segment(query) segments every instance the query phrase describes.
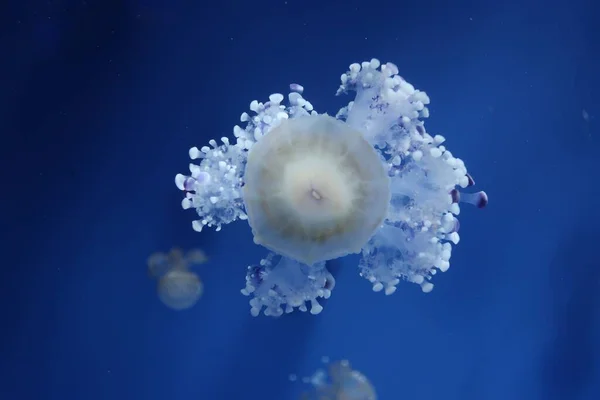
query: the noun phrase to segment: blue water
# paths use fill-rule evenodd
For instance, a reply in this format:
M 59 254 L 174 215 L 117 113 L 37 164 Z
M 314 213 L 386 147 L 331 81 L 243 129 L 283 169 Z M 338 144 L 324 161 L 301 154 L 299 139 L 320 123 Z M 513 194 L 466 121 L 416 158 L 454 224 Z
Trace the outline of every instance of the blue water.
M 319 366 L 321 356 L 348 359 L 375 384 L 380 399 L 441 400 L 596 400 L 600 398 L 600 219 L 599 204 L 600 76 L 600 6 L 593 1 L 441 1 L 242 1 L 198 2 L 143 0 L 13 1 L 1 11 L 0 99 L 3 278 L 1 284 L 0 400 L 165 400 L 295 399 L 303 385 L 288 382 L 288 374 L 308 375 Z M 250 317 L 247 297 L 241 296 L 246 265 L 257 262 L 266 252 L 253 244 L 247 224 L 235 223 L 217 233 L 192 231 L 193 211 L 183 211 L 173 177 L 188 166 L 187 148 L 229 134 L 250 101 L 285 91 L 292 81 L 306 86 L 305 94 L 319 111 L 335 113 L 345 100 L 333 96 L 347 65 L 374 57 L 398 64 L 402 76 L 432 97 L 428 131 L 443 134 L 451 151 L 464 159 L 478 186 L 491 197 L 486 210 L 462 207 L 460 244 L 454 249 L 451 270 L 435 277 L 436 288 L 427 296 L 415 285 L 403 283 L 391 297 L 373 293 L 369 283 L 357 275 L 355 257 L 329 263 L 338 285 L 319 316 L 296 313 L 277 319 Z M 205 295 L 193 309 L 176 313 L 160 304 L 144 263 L 149 254 L 176 246 L 204 248 L 211 260 L 197 270 L 205 285 Z

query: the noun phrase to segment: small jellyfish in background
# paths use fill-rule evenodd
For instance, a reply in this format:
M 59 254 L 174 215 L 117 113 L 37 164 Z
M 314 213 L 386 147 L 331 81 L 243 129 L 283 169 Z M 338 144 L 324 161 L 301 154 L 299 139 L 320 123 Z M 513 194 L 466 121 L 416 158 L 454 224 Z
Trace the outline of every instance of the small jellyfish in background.
M 322 369 L 316 371 L 311 377 L 302 380 L 313 387 L 301 395 L 300 400 L 377 400 L 376 390 L 363 373 L 353 369 L 347 360 L 343 360 L 330 363 L 326 371 Z
M 431 281 L 436 272 L 449 270 L 452 248 L 459 243 L 459 201 L 484 208 L 489 201 L 485 192 L 467 193 L 461 189 L 472 187 L 474 182 L 463 161 L 445 148 L 443 136 L 426 132 L 424 121 L 429 115 L 429 97 L 398 75 L 397 65 L 374 60 L 351 64 L 348 71 L 342 75 L 338 95 L 355 92 L 355 98 L 333 116 L 319 114 L 303 96 L 304 87 L 292 83 L 287 99 L 280 93 L 271 94 L 267 102 L 251 101 L 249 113 L 242 113 L 240 119 L 243 125 L 233 127 L 234 142 L 223 136 L 220 143 L 210 139 L 209 146 L 189 149 L 190 159 L 200 161 L 189 165 L 190 175 L 176 174 L 175 185 L 186 194 L 181 204 L 184 209 L 194 208 L 199 218 L 191 223 L 196 232 L 212 226 L 219 232 L 225 224 L 238 220 L 247 220 L 256 243 L 271 251 L 259 264 L 248 266 L 243 294 L 250 297 L 250 313 L 256 317 L 262 310 L 265 315 L 279 316 L 297 309 L 319 315 L 323 308 L 317 300 L 331 296 L 335 281 L 325 266 L 325 261 L 360 252 L 359 275 L 369 281 L 374 291 L 392 295 L 401 279 L 418 284 L 425 293 L 434 289 Z
M 148 259 L 148 272 L 149 276 L 158 280 L 157 287 L 157 293 L 159 298 L 166 306 L 175 310 L 181 310 L 189 308 L 196 304 L 203 291 L 203 285 L 197 274 L 189 270 L 189 266 L 193 264 L 200 264 L 206 262 L 206 255 L 200 250 L 191 250 L 184 254 L 182 250 L 178 248 L 174 248 L 167 254 L 158 252 L 151 255 Z

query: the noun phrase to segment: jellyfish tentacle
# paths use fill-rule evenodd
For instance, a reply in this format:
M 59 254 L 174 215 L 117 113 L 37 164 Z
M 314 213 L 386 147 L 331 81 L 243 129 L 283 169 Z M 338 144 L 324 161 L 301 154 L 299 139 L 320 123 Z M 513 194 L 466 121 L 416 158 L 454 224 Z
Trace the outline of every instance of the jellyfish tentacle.
M 430 115 L 427 106 L 431 101 L 426 93 L 416 89 L 399 75 L 397 67 L 391 63 L 383 64 L 374 59 L 360 63 L 353 63 L 341 78 L 341 84 L 337 94 L 356 91 L 356 98 L 338 113 L 338 117 L 351 125 L 363 130 L 367 139 L 383 153 L 391 181 L 392 197 L 388 214 L 383 225 L 362 249 L 362 258 L 359 264 L 360 275 L 371 282 L 374 291 L 382 291 L 388 295 L 394 293 L 399 282 L 405 280 L 419 284 L 425 293 L 434 289 L 430 279 L 438 271 L 444 272 L 449 268 L 452 246 L 459 243 L 458 222 L 460 191 L 456 188 L 466 188 L 475 184 L 462 159 L 457 158 L 443 145 L 445 138 L 440 135 L 431 135 L 425 130 L 424 120 Z M 475 194 L 463 194 L 462 201 L 474 204 L 481 208 L 487 204 L 487 196 L 483 191 Z
M 192 272 L 178 269 L 173 269 L 159 279 L 157 289 L 160 300 L 171 309 L 178 310 L 182 310 L 187 309 L 196 304 L 203 292 L 203 285 L 197 274 Z
M 258 316 L 262 310 L 266 316 L 279 316 L 297 309 L 304 312 L 308 311 L 307 303 L 310 303 L 310 313 L 314 315 L 318 314 L 324 309 L 318 300 L 329 298 L 335 285 L 335 279 L 329 272 L 323 262 L 309 266 L 288 258 L 280 256 L 274 253 L 270 253 L 267 257 L 261 261 L 259 265 L 249 266 L 247 271 L 245 288 L 241 291 L 243 295 L 250 296 L 251 315 Z

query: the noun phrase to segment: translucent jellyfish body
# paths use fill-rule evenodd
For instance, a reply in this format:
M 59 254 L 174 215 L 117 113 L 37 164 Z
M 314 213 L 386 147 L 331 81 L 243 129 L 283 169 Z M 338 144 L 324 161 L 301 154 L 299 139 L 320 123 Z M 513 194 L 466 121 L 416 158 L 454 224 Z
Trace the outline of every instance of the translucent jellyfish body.
M 352 369 L 350 363 L 346 360 L 329 363 L 327 370 L 321 369 L 317 370 L 311 377 L 303 379 L 313 387 L 309 390 L 301 395 L 300 400 L 377 400 L 376 392 L 374 387 L 366 377 L 361 372 Z
M 461 159 L 454 156 L 445 146 L 443 136 L 428 134 L 423 121 L 428 115 L 429 97 L 399 76 L 396 65 L 373 60 L 351 66 L 342 76 L 337 95 L 355 91 L 355 98 L 339 111 L 334 118 L 316 112 L 311 103 L 302 96 L 304 87 L 293 83 L 286 102 L 282 94 L 272 94 L 266 102 L 251 101 L 249 113 L 244 112 L 240 118 L 245 127 L 234 126 L 235 142 L 223 137 L 220 144 L 213 140 L 200 149 L 193 147 L 188 155 L 199 164 L 190 164 L 190 175 L 176 174 L 175 184 L 186 193 L 181 205 L 185 209 L 194 208 L 199 216 L 191 225 L 198 232 L 206 226 L 221 230 L 222 226 L 236 220 L 248 220 L 256 242 L 273 252 L 257 265 L 248 267 L 243 294 L 250 296 L 251 314 L 258 315 L 262 309 L 267 315 L 278 316 L 295 308 L 306 311 L 308 302 L 314 315 L 323 310 L 317 299 L 330 297 L 334 279 L 327 271 L 324 261 L 357 252 L 362 254 L 358 272 L 372 284 L 373 290 L 392 294 L 401 280 L 417 283 L 425 293 L 434 288 L 430 278 L 438 271 L 447 271 L 453 246 L 459 243 L 458 202 L 467 202 L 482 208 L 488 203 L 485 192 L 463 193 L 460 189 L 472 186 L 474 182 Z
M 202 251 L 198 250 L 193 250 L 184 255 L 180 249 L 174 248 L 168 254 L 160 253 L 156 253 L 150 256 L 148 260 L 148 272 L 150 276 L 158 280 L 157 287 L 157 293 L 159 298 L 166 306 L 175 310 L 181 310 L 189 308 L 196 304 L 203 291 L 203 286 L 197 274 L 189 270 L 190 264 L 199 264 L 206 261 L 206 257 Z

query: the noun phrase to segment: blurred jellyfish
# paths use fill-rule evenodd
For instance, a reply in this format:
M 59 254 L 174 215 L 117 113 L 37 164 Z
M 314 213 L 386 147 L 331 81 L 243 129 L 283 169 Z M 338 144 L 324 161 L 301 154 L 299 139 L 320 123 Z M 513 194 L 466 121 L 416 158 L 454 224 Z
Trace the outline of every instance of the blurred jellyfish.
M 148 274 L 153 278 L 158 279 L 157 288 L 157 293 L 160 300 L 167 306 L 175 310 L 181 310 L 189 308 L 196 304 L 203 291 L 203 286 L 197 274 L 189 270 L 189 265 L 194 264 L 200 264 L 206 262 L 207 258 L 202 250 L 192 250 L 184 254 L 180 248 L 173 248 L 168 254 L 162 253 L 154 253 L 148 259 Z
M 262 310 L 266 315 L 277 316 L 298 309 L 317 314 L 323 310 L 317 299 L 330 297 L 335 281 L 325 266 L 325 261 L 354 253 L 362 253 L 358 272 L 372 284 L 373 290 L 392 295 L 401 279 L 419 284 L 424 293 L 432 290 L 431 278 L 438 271 L 449 269 L 452 246 L 459 243 L 459 202 L 469 203 L 481 208 L 489 202 L 485 192 L 465 193 L 458 190 L 475 185 L 463 162 L 442 145 L 444 137 L 426 132 L 423 120 L 429 116 L 429 97 L 399 76 L 396 65 L 373 60 L 352 64 L 342 76 L 338 95 L 354 90 L 357 96 L 333 117 L 317 113 L 302 95 L 304 87 L 292 83 L 286 103 L 282 94 L 272 94 L 265 103 L 253 101 L 249 104 L 252 115 L 244 112 L 239 119 L 246 127 L 234 126 L 235 144 L 223 136 L 220 144 L 211 139 L 206 147 L 189 149 L 190 159 L 199 160 L 199 165 L 189 164 L 190 176 L 176 174 L 175 183 L 186 194 L 181 204 L 184 209 L 194 208 L 200 218 L 192 222 L 193 230 L 200 231 L 206 226 L 221 230 L 222 226 L 238 219 L 248 221 L 256 242 L 272 252 L 258 264 L 248 267 L 243 295 L 250 296 L 251 314 L 257 316 Z
M 376 390 L 369 381 L 361 372 L 352 369 L 350 364 L 347 360 L 343 360 L 330 363 L 326 371 L 322 369 L 317 370 L 311 377 L 303 379 L 305 382 L 310 384 L 312 388 L 301 395 L 300 400 L 377 400 Z

